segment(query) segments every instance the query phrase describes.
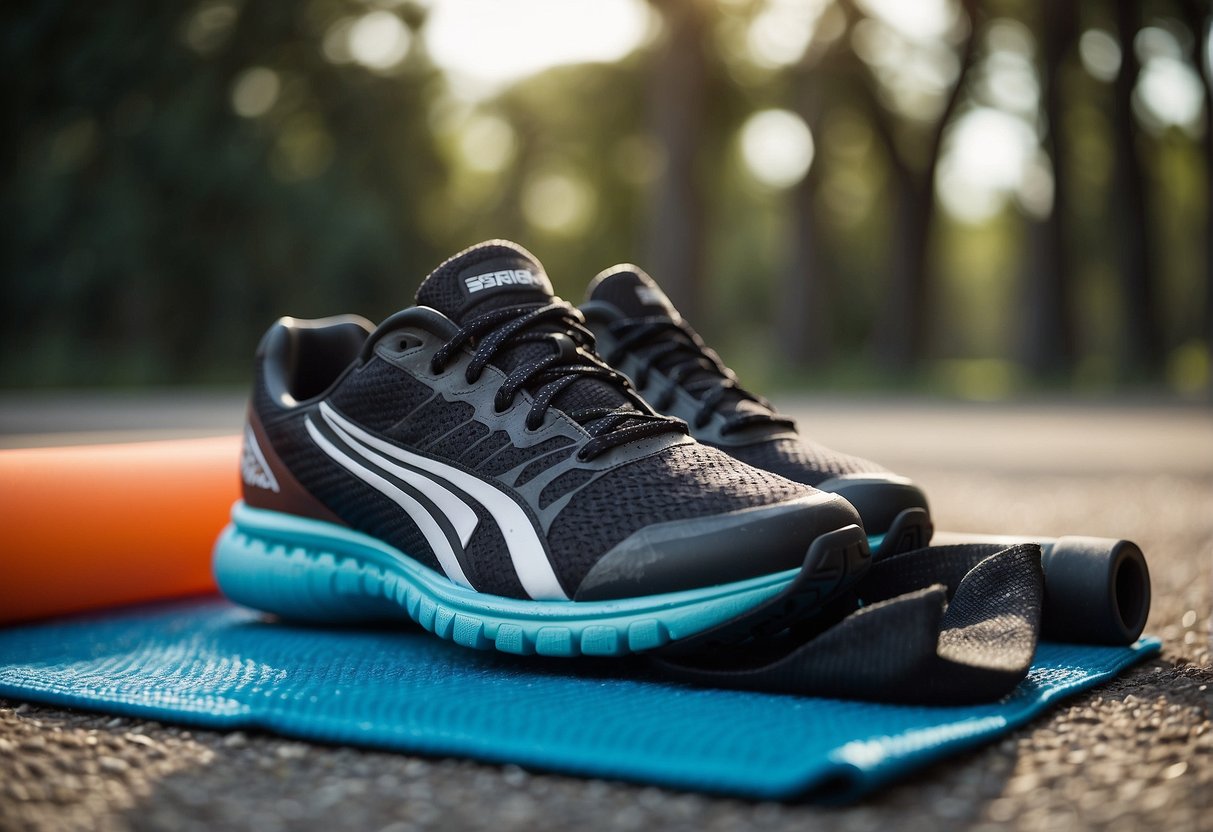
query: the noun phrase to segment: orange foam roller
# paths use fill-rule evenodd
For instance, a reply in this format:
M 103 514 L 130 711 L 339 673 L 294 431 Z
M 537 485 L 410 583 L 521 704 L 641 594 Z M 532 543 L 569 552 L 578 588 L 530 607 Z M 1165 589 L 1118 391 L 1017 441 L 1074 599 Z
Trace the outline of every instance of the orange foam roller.
M 0 622 L 9 622 L 120 604 L 215 591 L 210 569 L 211 548 L 239 494 L 239 436 L 214 438 L 87 446 L 2 450 L 0 456 Z

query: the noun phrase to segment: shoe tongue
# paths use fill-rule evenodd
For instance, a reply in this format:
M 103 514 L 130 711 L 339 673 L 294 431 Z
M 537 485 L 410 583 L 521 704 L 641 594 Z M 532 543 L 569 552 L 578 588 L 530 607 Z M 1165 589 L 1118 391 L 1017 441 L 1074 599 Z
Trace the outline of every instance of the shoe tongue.
M 593 279 L 588 290 L 588 300 L 605 302 L 614 306 L 628 318 L 645 318 L 664 317 L 673 320 L 682 320 L 680 315 L 668 298 L 652 278 L 640 268 L 630 264 L 621 264 L 606 270 Z
M 674 321 L 683 321 L 680 314 L 654 280 L 643 270 L 632 264 L 620 264 L 601 272 L 591 283 L 587 293 L 587 300 L 605 302 L 615 307 L 628 319 L 657 319 L 664 318 Z M 735 392 L 725 393 L 722 408 L 725 412 L 771 414 L 772 410 Z M 720 378 L 716 373 L 705 369 L 695 369 L 684 376 L 683 383 L 691 389 L 702 385 L 708 387 L 718 383 Z
M 417 304 L 436 309 L 457 323 L 463 323 L 475 315 L 506 306 L 549 303 L 554 296 L 550 281 L 539 261 L 523 247 L 505 240 L 490 240 L 465 249 L 438 266 L 421 284 L 416 295 Z
M 460 325 L 480 314 L 509 306 L 546 305 L 555 298 L 548 276 L 539 261 L 522 246 L 506 240 L 490 240 L 465 249 L 438 266 L 422 283 L 416 294 L 416 303 L 436 309 Z M 599 408 L 634 410 L 634 406 L 623 392 L 608 382 L 593 378 L 582 378 L 574 382 L 552 400 L 553 406 L 568 411 Z M 492 363 L 509 373 L 523 363 L 540 360 L 558 347 L 544 342 L 529 342 L 508 346 L 495 356 Z M 560 331 L 554 324 L 550 331 Z

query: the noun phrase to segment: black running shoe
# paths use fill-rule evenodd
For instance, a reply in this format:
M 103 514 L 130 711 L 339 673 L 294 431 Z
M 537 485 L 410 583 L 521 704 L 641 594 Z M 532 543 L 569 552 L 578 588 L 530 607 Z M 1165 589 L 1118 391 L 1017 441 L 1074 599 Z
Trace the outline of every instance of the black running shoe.
M 847 501 L 743 464 L 690 438 L 684 422 L 654 413 L 623 377 L 600 360 L 577 309 L 553 296 L 545 271 L 528 252 L 510 242 L 492 241 L 467 249 L 439 266 L 420 287 L 416 306 L 393 315 L 375 330 L 362 318 L 280 319 L 259 345 L 242 462 L 243 497 L 215 548 L 214 571 L 221 589 L 235 601 L 295 619 L 358 620 L 408 616 L 435 633 L 464 645 L 547 655 L 615 655 L 657 647 L 734 619 L 775 596 L 809 569 L 818 581 L 812 593 L 821 603 L 868 564 L 867 542 Z
M 794 421 L 778 413 L 767 401 L 739 387 L 736 377 L 681 316 L 651 277 L 634 265 L 618 265 L 599 274 L 588 287 L 586 303 L 580 307 L 596 337 L 597 348 L 609 364 L 624 373 L 657 411 L 687 420 L 693 437 L 749 464 L 815 488 L 842 495 L 858 509 L 876 555 L 926 545 L 932 533 L 925 494 L 908 479 L 890 473 L 874 462 L 840 453 L 800 438 Z

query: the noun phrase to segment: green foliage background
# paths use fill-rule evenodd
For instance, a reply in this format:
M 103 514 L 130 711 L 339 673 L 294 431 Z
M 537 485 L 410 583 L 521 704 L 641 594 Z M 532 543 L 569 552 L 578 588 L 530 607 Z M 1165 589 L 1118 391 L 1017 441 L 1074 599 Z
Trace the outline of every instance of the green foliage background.
M 661 137 L 654 132 L 652 82 L 669 28 L 618 64 L 563 67 L 544 72 L 469 110 L 427 56 L 420 36 L 402 64 L 385 73 L 326 58 L 324 41 L 334 22 L 372 9 L 360 0 L 178 4 L 118 2 L 103 6 L 53 1 L 6 4 L 0 15 L 0 106 L 8 117 L 0 138 L 0 387 L 233 383 L 243 380 L 251 348 L 273 318 L 357 312 L 377 320 L 408 304 L 422 276 L 453 251 L 490 236 L 516 239 L 541 256 L 562 296 L 576 301 L 593 273 L 623 259 L 645 264 L 664 243 L 652 199 L 668 168 Z M 815 278 L 825 289 L 802 319 L 828 335 L 811 356 L 788 354 L 788 314 L 776 325 L 787 279 L 796 280 L 796 196 L 756 185 L 738 159 L 736 133 L 750 113 L 766 107 L 798 108 L 805 89 L 835 88 L 825 66 L 747 73 L 720 46 L 722 34 L 762 10 L 761 0 L 698 4 L 706 21 L 701 86 L 707 93 L 693 168 L 703 215 L 702 256 L 693 287 L 698 327 L 755 386 L 928 386 L 985 398 L 1041 383 L 1101 389 L 1132 384 L 1200 393 L 1209 380 L 1208 142 L 1178 129 L 1135 132 L 1149 186 L 1162 359 L 1143 365 L 1123 353 L 1121 335 L 1135 312 L 1119 291 L 1112 124 L 1108 86 L 1088 77 L 1072 54 L 1063 65 L 1069 157 L 1058 161 L 1070 184 L 1071 277 L 1080 312 L 1070 326 L 1078 346 L 1073 360 L 1040 370 L 1023 364 L 1022 289 L 1034 220 L 1012 205 L 981 226 L 961 225 L 940 212 L 930 227 L 933 304 L 924 323 L 929 338 L 905 366 L 889 366 L 876 348 L 895 246 L 891 156 L 874 137 L 873 119 L 844 92 L 829 103 L 809 181 Z M 554 172 L 575 178 L 589 202 L 580 225 L 556 230 L 536 226 L 522 207 L 537 179 Z M 467 163 L 468 131 L 487 116 L 510 125 L 514 145 L 504 169 L 487 172 Z M 282 81 L 273 109 L 255 119 L 233 110 L 232 91 L 250 67 L 270 67 Z M 978 7 L 975 26 L 996 18 L 1018 19 L 1041 34 L 1034 4 L 995 0 Z M 1143 3 L 1142 20 L 1182 25 L 1184 4 Z M 415 32 L 424 30 L 427 6 L 406 3 L 389 6 Z M 1080 25 L 1108 25 L 1113 3 L 1084 5 Z M 922 125 L 901 125 L 912 145 Z M 674 2 L 655 4 L 667 18 Z

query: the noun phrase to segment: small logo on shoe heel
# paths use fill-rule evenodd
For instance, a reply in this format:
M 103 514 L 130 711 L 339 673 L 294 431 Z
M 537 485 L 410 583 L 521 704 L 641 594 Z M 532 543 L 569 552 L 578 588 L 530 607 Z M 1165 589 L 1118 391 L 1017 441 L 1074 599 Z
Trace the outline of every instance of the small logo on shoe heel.
M 277 493 L 280 489 L 275 477 L 266 461 L 250 425 L 246 424 L 245 429 L 241 460 L 241 472 L 243 482 L 247 485 Z

